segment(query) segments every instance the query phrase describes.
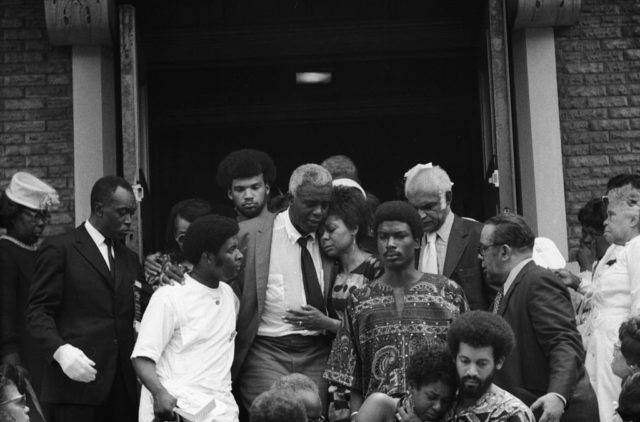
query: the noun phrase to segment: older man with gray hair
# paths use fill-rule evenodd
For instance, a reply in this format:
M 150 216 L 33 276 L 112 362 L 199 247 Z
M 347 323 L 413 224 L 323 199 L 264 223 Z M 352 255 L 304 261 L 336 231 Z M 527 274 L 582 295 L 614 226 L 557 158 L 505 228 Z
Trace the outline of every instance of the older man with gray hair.
M 289 207 L 282 212 L 259 217 L 240 223 L 239 246 L 245 257 L 245 268 L 239 279 L 241 302 L 237 326 L 236 353 L 232 371 L 242 404 L 248 409 L 255 398 L 270 387 L 278 379 L 293 372 L 299 372 L 308 376 L 318 384 L 325 411 L 327 407 L 327 384 L 322 375 L 331 345 L 320 324 L 319 313 L 326 313 L 326 299 L 329 289 L 333 265 L 322 258 L 316 233 L 326 216 L 332 189 L 332 177 L 326 169 L 316 164 L 302 164 L 291 174 L 289 185 Z
M 405 174 L 405 195 L 409 203 L 418 210 L 423 224 L 424 235 L 417 261 L 417 268 L 423 272 L 444 275 L 457 283 L 463 288 L 471 309 L 487 310 L 494 294 L 484 282 L 482 269 L 477 250 L 483 225 L 475 220 L 458 216 L 451 211 L 452 193 L 452 183 L 446 171 L 439 166 L 430 164 L 417 164 Z

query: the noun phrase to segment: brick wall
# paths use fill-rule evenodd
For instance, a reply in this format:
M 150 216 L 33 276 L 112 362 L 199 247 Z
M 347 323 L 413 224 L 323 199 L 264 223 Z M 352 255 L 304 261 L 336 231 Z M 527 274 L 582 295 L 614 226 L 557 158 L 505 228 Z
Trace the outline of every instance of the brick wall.
M 44 13 L 44 2 L 40 0 L 1 0 L 0 5 L 0 53 L 2 58 L 0 66 L 0 164 L 0 187 L 5 188 L 15 171 L 27 171 L 41 178 L 57 189 L 61 199 L 61 206 L 52 215 L 52 221 L 44 234 L 49 235 L 61 232 L 73 227 L 73 138 L 71 64 L 70 47 L 50 47 L 47 37 Z
M 640 3 L 636 0 L 583 0 L 579 22 L 570 28 L 557 28 L 555 32 L 560 113 L 570 248 L 576 247 L 580 237 L 580 226 L 577 219 L 578 210 L 590 199 L 604 194 L 607 180 L 613 175 L 640 170 Z

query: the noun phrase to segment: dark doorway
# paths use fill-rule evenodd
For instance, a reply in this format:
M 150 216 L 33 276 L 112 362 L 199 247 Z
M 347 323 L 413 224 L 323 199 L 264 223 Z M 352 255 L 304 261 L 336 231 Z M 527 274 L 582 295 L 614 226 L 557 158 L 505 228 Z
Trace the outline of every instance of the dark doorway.
M 204 197 L 216 204 L 229 204 L 225 194 L 215 183 L 216 164 L 231 150 L 248 147 L 262 149 L 271 155 L 278 167 L 277 188 L 286 193 L 290 172 L 301 163 L 318 162 L 333 154 L 349 155 L 358 167 L 363 186 L 384 201 L 401 198 L 403 173 L 417 163 L 434 162 L 447 170 L 454 183 L 453 211 L 482 220 L 485 207 L 481 193 L 484 176 L 478 80 L 480 7 L 455 9 L 453 1 L 450 8 L 442 6 L 434 13 L 415 3 L 416 11 L 381 12 L 381 16 L 365 18 L 336 15 L 312 21 L 294 16 L 279 26 L 282 33 L 250 21 L 236 22 L 232 15 L 224 25 L 184 31 L 189 22 L 186 14 L 172 21 L 173 27 L 159 33 L 161 22 L 148 20 L 161 9 L 147 10 L 146 26 L 142 25 L 146 51 L 149 101 L 150 200 L 153 208 L 151 248 L 160 248 L 168 209 L 179 200 L 194 196 Z M 330 84 L 296 85 L 295 74 L 302 71 L 330 71 L 333 77 Z M 269 38 L 268 46 L 260 50 L 260 38 Z M 182 34 L 179 44 L 167 34 Z

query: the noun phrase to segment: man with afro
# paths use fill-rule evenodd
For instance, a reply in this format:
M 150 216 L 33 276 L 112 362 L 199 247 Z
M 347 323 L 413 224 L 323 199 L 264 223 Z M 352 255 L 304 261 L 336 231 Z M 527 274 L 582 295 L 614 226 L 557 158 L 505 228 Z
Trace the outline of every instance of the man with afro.
M 502 368 L 505 359 L 511 352 L 515 343 L 513 331 L 509 325 L 501 316 L 485 311 L 476 310 L 465 313 L 451 324 L 447 338 L 450 352 L 454 358 L 459 379 L 459 387 L 457 396 L 445 419 L 448 422 L 470 422 L 474 421 L 491 422 L 534 422 L 535 420 L 531 411 L 522 401 L 508 392 L 493 384 L 494 375 Z
M 216 180 L 220 188 L 225 190 L 237 213 L 238 222 L 264 215 L 268 210 L 269 195 L 276 176 L 276 169 L 273 161 L 265 152 L 254 149 L 241 149 L 230 152 L 218 165 Z

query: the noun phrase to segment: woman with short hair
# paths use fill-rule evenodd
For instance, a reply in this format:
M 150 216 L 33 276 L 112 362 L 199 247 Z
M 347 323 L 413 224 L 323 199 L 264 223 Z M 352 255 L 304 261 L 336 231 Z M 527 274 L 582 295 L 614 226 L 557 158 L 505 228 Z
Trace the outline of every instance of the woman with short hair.
M 629 318 L 640 314 L 640 178 L 632 176 L 621 186 L 610 190 L 608 194 L 607 218 L 605 222 L 605 235 L 614 243 L 623 247 L 617 257 L 609 262 L 594 282 L 592 293 L 589 300 L 591 309 L 584 326 L 584 338 L 586 353 L 585 366 L 598 399 L 600 420 L 605 421 L 611 420 L 615 412 L 614 402 L 618 399 L 620 392 L 620 380 L 613 372 L 610 365 L 621 324 Z

